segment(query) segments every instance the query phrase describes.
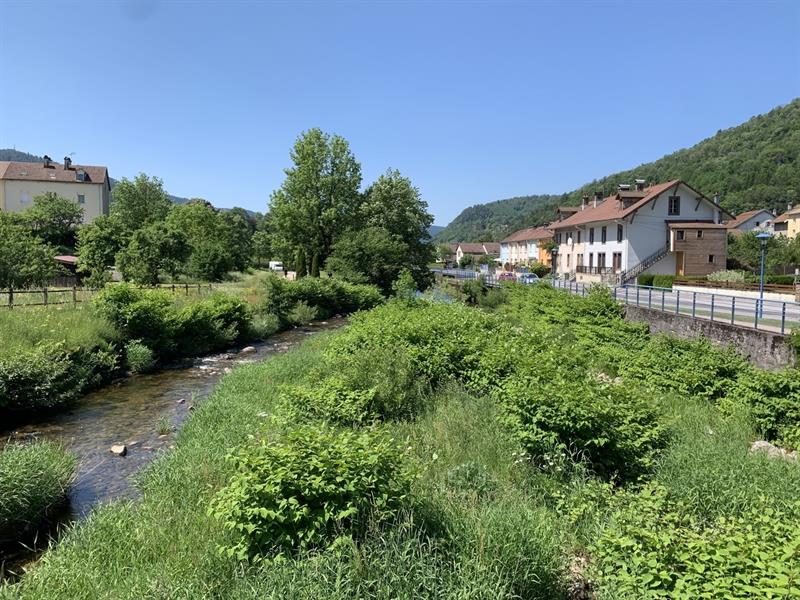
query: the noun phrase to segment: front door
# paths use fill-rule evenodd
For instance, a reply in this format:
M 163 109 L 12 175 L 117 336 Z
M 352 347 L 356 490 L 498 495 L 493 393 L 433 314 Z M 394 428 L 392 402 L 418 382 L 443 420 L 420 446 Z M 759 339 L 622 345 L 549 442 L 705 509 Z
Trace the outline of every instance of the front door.
M 676 276 L 684 276 L 684 251 L 678 251 L 674 254 L 676 254 Z

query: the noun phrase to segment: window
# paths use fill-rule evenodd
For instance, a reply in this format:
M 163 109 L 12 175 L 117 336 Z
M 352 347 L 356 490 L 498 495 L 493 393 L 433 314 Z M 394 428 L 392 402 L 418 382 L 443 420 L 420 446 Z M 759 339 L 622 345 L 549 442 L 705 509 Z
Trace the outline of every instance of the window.
M 676 239 L 680 241 L 684 240 L 684 231 L 682 230 L 678 230 L 676 233 Z
M 670 196 L 668 200 L 669 204 L 668 205 L 668 215 L 680 215 L 680 196 Z
M 566 257 L 566 267 L 569 268 L 570 268 L 570 265 L 571 255 L 568 254 Z
M 589 268 L 591 269 L 594 265 L 594 255 L 595 254 L 591 253 L 589 255 Z
M 85 195 L 83 194 L 78 194 L 77 199 L 78 197 L 78 203 L 81 204 L 85 204 Z
M 708 255 L 708 263 L 714 263 L 714 255 Z
M 594 242 L 594 228 L 590 228 L 589 231 L 589 244 L 593 244 Z
M 555 237 L 555 240 L 557 244 L 561 244 L 562 237 L 561 233 L 557 233 Z
M 605 264 L 606 253 L 598 253 L 598 269 L 604 269 L 606 265 Z
M 612 266 L 615 273 L 619 273 L 621 271 L 622 253 L 620 252 L 614 252 L 612 256 Z
M 702 239 L 703 237 L 703 231 L 701 230 L 697 230 L 696 235 L 696 236 L 698 239 Z
M 583 254 L 577 254 L 576 257 L 576 266 L 582 266 L 583 264 Z
M 581 242 L 581 230 L 578 230 L 577 233 L 577 243 L 580 244 Z
M 617 226 L 617 242 L 622 242 L 623 240 L 623 227 L 620 223 Z
M 604 226 L 601 229 L 601 243 L 606 243 L 607 239 L 607 228 L 608 227 Z

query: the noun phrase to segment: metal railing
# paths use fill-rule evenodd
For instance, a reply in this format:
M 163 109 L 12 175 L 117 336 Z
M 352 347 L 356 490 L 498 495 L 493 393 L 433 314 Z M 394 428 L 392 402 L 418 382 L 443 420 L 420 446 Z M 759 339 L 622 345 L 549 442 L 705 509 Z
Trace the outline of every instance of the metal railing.
M 613 267 L 599 266 L 592 266 L 578 265 L 575 269 L 576 273 L 589 274 L 601 274 L 599 275 L 613 274 L 615 270 Z

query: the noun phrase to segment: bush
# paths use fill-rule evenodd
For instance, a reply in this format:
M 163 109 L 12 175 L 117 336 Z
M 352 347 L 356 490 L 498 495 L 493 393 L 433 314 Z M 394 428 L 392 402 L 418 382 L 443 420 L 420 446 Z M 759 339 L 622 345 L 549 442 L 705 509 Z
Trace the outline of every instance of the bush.
M 735 270 L 724 270 L 708 274 L 707 279 L 708 281 L 719 282 L 735 282 L 744 283 L 748 277 L 745 271 Z
M 132 340 L 126 344 L 125 349 L 126 362 L 131 370 L 136 373 L 144 373 L 152 369 L 155 364 L 155 357 L 153 351 L 139 340 Z
M 59 446 L 50 442 L 40 442 L 26 445 L 8 444 L 0 453 L 0 542 L 17 541 L 25 531 L 37 529 L 47 517 L 49 510 L 55 505 L 62 501 L 72 480 L 75 463 L 75 458 Z
M 280 322 L 277 316 L 272 314 L 261 314 L 254 316 L 250 325 L 250 332 L 249 337 L 256 339 L 265 339 L 276 332 L 280 330 Z
M 395 516 L 406 501 L 413 477 L 404 453 L 395 442 L 374 431 L 337 430 L 324 425 L 305 425 L 294 428 L 277 441 L 265 441 L 239 451 L 232 457 L 237 472 L 215 498 L 210 510 L 237 538 L 236 543 L 223 549 L 227 554 L 242 559 L 262 560 L 279 553 L 324 547 L 342 538 L 362 535 L 369 522 L 389 519 Z
M 467 303 L 473 305 L 477 305 L 482 297 L 484 296 L 487 290 L 483 276 L 480 276 L 476 279 L 472 279 L 464 281 L 461 286 L 461 291 L 464 296 Z
M 653 274 L 644 273 L 637 277 L 637 284 L 641 286 L 652 286 L 655 275 Z
M 286 316 L 287 321 L 293 325 L 297 326 L 306 325 L 316 319 L 318 314 L 318 309 L 309 305 L 304 301 L 298 301 L 295 305 L 288 313 Z
M 800 515 L 800 502 L 796 501 L 786 508 L 775 508 L 766 503 L 740 516 L 719 517 L 708 524 L 697 520 L 681 503 L 671 500 L 664 488 L 653 484 L 637 494 L 621 493 L 617 508 L 600 536 L 591 544 L 589 551 L 593 559 L 591 576 L 599 583 L 601 597 L 660 598 L 789 598 L 796 594 L 796 583 L 800 568 L 800 529 L 796 526 Z
M 215 293 L 208 297 L 185 306 L 173 317 L 175 334 L 177 338 L 177 352 L 182 355 L 199 354 L 222 348 L 244 338 L 250 330 L 250 308 L 244 300 L 227 294 Z
M 653 275 L 652 285 L 653 287 L 662 288 L 672 288 L 673 283 L 676 277 L 673 275 Z
M 549 375 L 545 378 L 513 377 L 501 384 L 499 394 L 505 415 L 504 419 L 530 457 L 541 467 L 548 467 L 549 463 L 560 465 L 565 458 L 584 460 L 600 475 L 610 478 L 633 479 L 652 470 L 658 453 L 667 443 L 667 431 L 652 400 L 635 388 L 577 376 L 572 369 L 566 369 L 560 373 Z
M 529 271 L 537 275 L 538 277 L 543 278 L 549 276 L 552 272 L 552 268 L 542 263 L 537 261 L 532 263 L 529 267 Z
M 126 340 L 139 339 L 161 357 L 174 353 L 175 343 L 174 317 L 173 298 L 168 292 L 140 289 L 128 284 L 119 284 L 105 287 L 95 298 L 94 304 L 99 314 L 108 319 L 121 333 Z
M 795 275 L 767 275 L 766 278 L 766 282 L 770 284 L 781 285 L 794 285 L 795 281 Z

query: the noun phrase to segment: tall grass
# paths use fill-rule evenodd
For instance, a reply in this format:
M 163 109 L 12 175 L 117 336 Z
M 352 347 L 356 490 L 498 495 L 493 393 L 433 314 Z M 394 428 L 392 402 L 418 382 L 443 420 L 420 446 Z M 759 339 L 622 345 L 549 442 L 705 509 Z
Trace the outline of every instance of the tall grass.
M 75 463 L 75 459 L 61 447 L 51 442 L 39 442 L 31 444 L 10 444 L 0 451 L 0 541 L 16 540 L 23 531 L 36 529 L 46 517 L 49 509 L 62 500 L 72 480 Z

